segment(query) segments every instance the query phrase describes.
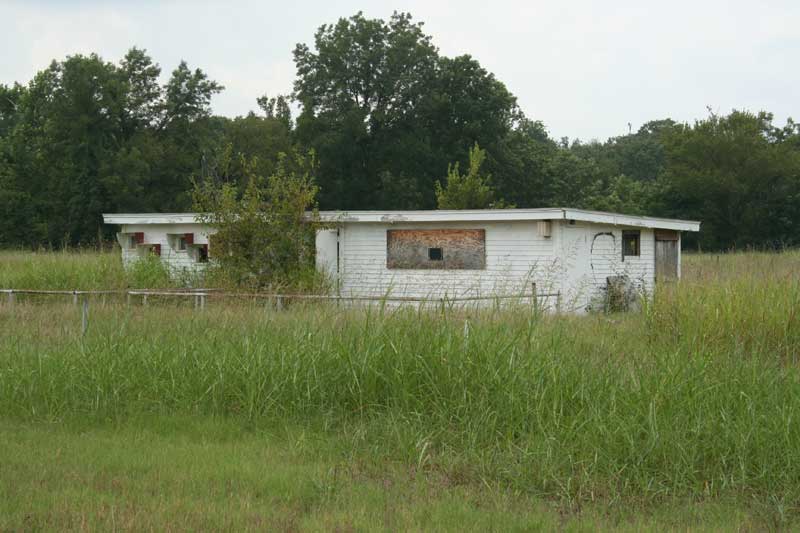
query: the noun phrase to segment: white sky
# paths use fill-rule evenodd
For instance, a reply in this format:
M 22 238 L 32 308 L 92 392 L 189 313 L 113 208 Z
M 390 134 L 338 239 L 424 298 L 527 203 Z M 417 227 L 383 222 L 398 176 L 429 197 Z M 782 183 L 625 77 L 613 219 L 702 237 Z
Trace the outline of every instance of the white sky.
M 528 117 L 543 121 L 554 138 L 601 139 L 627 132 L 629 121 L 634 131 L 645 121 L 669 117 L 684 122 L 707 116 L 706 106 L 724 114 L 734 108 L 772 111 L 780 125 L 790 115 L 800 119 L 800 0 L 586 1 L 513 1 L 509 0 L 441 2 L 430 0 L 405 0 L 368 2 L 311 0 L 297 2 L 243 1 L 224 2 L 91 0 L 0 0 L 0 83 L 27 82 L 39 70 L 69 54 L 97 52 L 106 60 L 117 62 L 132 45 L 146 49 L 167 75 L 184 58 L 192 68 L 200 67 L 227 89 L 213 100 L 214 113 L 235 116 L 256 108 L 256 97 L 290 92 L 295 73 L 291 52 L 298 41 L 312 44 L 316 27 L 363 10 L 368 17 L 388 18 L 394 10 L 411 12 L 446 56 L 470 53 L 507 85 Z

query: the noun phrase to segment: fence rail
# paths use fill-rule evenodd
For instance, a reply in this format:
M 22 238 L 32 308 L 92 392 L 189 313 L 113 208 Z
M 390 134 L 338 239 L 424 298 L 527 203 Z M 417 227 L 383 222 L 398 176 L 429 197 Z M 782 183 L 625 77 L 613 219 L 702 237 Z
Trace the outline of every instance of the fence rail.
M 141 297 L 142 305 L 146 305 L 149 296 L 187 298 L 194 297 L 194 307 L 201 310 L 205 308 L 207 298 L 219 298 L 234 297 L 258 299 L 263 298 L 273 303 L 277 309 L 283 309 L 285 300 L 324 300 L 335 301 L 410 302 L 447 304 L 459 302 L 517 299 L 530 299 L 535 312 L 540 312 L 539 299 L 556 297 L 555 311 L 561 311 L 561 292 L 538 293 L 534 282 L 531 293 L 485 296 L 428 298 L 396 296 L 356 296 L 264 293 L 250 292 L 229 292 L 218 289 L 155 289 L 83 290 L 0 289 L 0 294 L 5 294 L 8 308 L 14 307 L 16 295 L 71 296 L 75 305 L 80 305 L 81 313 L 81 335 L 85 336 L 89 327 L 89 296 L 102 296 L 113 295 L 125 296 L 127 305 L 131 305 L 131 297 L 136 296 Z M 469 331 L 468 322 L 465 320 L 465 336 Z
M 195 297 L 206 298 L 212 297 L 217 298 L 255 298 L 293 300 L 367 301 L 384 302 L 384 301 L 438 303 L 502 300 L 511 299 L 523 299 L 561 297 L 561 292 L 545 293 L 531 293 L 453 297 L 417 297 L 384 295 L 378 296 L 352 295 L 343 295 L 291 294 L 225 291 L 221 289 L 153 289 L 65 290 L 13 289 L 0 289 L 0 294 L 6 294 L 9 301 L 13 302 L 15 295 L 34 295 L 73 296 L 76 302 L 78 296 L 110 295 L 114 294 L 129 296 Z

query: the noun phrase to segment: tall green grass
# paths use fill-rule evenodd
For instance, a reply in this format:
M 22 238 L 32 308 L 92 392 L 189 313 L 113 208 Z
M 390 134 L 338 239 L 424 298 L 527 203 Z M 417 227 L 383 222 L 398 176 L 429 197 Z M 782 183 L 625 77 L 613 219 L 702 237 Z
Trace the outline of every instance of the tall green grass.
M 57 252 L 46 251 L 36 252 L 14 251 L 0 251 L 0 288 L 44 290 L 111 290 L 129 288 L 157 288 L 178 286 L 184 283 L 182 279 L 171 277 L 162 263 L 156 257 L 139 260 L 127 271 L 123 268 L 119 252 L 100 252 L 92 250 L 68 250 Z
M 147 257 L 136 260 L 128 269 L 123 268 L 119 250 L 106 251 L 86 250 L 65 250 L 60 252 L 44 251 L 37 252 L 17 251 L 0 251 L 0 289 L 67 290 L 116 290 L 128 288 L 147 289 L 190 287 L 208 287 L 247 291 L 256 290 L 279 293 L 326 293 L 332 282 L 313 268 L 296 270 L 281 282 L 269 287 L 258 286 L 255 277 L 251 280 L 232 277 L 214 264 L 206 265 L 205 270 L 175 269 L 170 273 L 168 266 L 156 257 Z
M 663 286 L 640 314 L 540 317 L 527 308 L 478 312 L 423 312 L 412 309 L 340 309 L 333 306 L 297 306 L 279 312 L 259 304 L 211 305 L 203 312 L 171 307 L 92 306 L 89 332 L 80 336 L 78 309 L 65 305 L 45 308 L 20 304 L 0 310 L 0 412 L 13 418 L 117 420 L 140 415 L 182 413 L 231 417 L 246 426 L 291 422 L 314 425 L 347 437 L 354 446 L 429 469 L 440 469 L 455 482 L 490 478 L 522 490 L 575 503 L 592 500 L 649 502 L 678 497 L 705 499 L 735 497 L 796 514 L 800 500 L 800 322 L 800 282 L 791 275 L 798 255 L 788 254 L 770 272 L 761 268 L 774 258 L 726 257 L 726 261 L 752 261 L 734 276 L 701 274 L 692 263 L 706 258 L 687 258 L 683 283 Z

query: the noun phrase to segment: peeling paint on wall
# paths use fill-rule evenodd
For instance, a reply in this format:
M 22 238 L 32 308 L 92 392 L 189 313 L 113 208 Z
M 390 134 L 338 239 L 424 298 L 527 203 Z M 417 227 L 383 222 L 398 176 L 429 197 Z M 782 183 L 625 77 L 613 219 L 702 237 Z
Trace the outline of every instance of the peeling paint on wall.
M 443 270 L 466 269 L 473 270 L 486 268 L 485 229 L 436 229 L 434 230 L 387 230 L 387 269 L 432 269 Z

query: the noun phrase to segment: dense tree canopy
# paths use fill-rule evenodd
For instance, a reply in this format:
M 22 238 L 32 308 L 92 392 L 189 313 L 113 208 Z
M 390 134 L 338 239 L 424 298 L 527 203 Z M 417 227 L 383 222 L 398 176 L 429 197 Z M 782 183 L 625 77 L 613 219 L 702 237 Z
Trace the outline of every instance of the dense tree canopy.
M 110 238 L 112 229 L 101 226 L 101 212 L 144 211 L 178 211 L 191 209 L 192 179 L 209 180 L 243 192 L 254 175 L 266 177 L 288 172 L 286 153 L 313 153 L 319 205 L 324 209 L 416 209 L 450 205 L 568 206 L 703 220 L 702 232 L 684 242 L 710 249 L 751 246 L 800 245 L 800 128 L 792 120 L 778 127 L 768 112 L 734 111 L 687 124 L 665 119 L 648 122 L 638 130 L 600 143 L 551 139 L 543 123 L 525 116 L 509 89 L 472 56 L 443 56 L 420 24 L 407 14 L 394 14 L 389 20 L 369 19 L 360 14 L 318 28 L 312 44 L 298 44 L 293 52 L 297 73 L 292 94 L 257 97 L 259 112 L 232 118 L 211 115 L 212 98 L 224 87 L 182 61 L 167 77 L 144 49 L 133 48 L 116 64 L 93 55 L 77 55 L 53 62 L 26 84 L 0 85 L 0 246 L 76 245 Z M 480 156 L 479 171 L 462 175 L 458 169 L 474 168 L 476 153 Z M 292 99 L 299 108 L 298 118 L 292 118 Z
M 468 149 L 477 141 L 492 153 L 510 130 L 517 112 L 515 99 L 502 84 L 470 57 L 449 58 L 440 56 L 430 37 L 407 14 L 395 14 L 389 21 L 369 20 L 359 14 L 330 26 L 324 26 L 316 33 L 314 50 L 303 44 L 297 46 L 294 53 L 298 73 L 294 95 L 302 107 L 297 128 L 297 140 L 318 152 L 321 166 L 319 177 L 322 207 L 351 209 L 400 208 L 416 203 L 418 207 L 435 208 L 434 185 L 454 160 L 466 159 Z

